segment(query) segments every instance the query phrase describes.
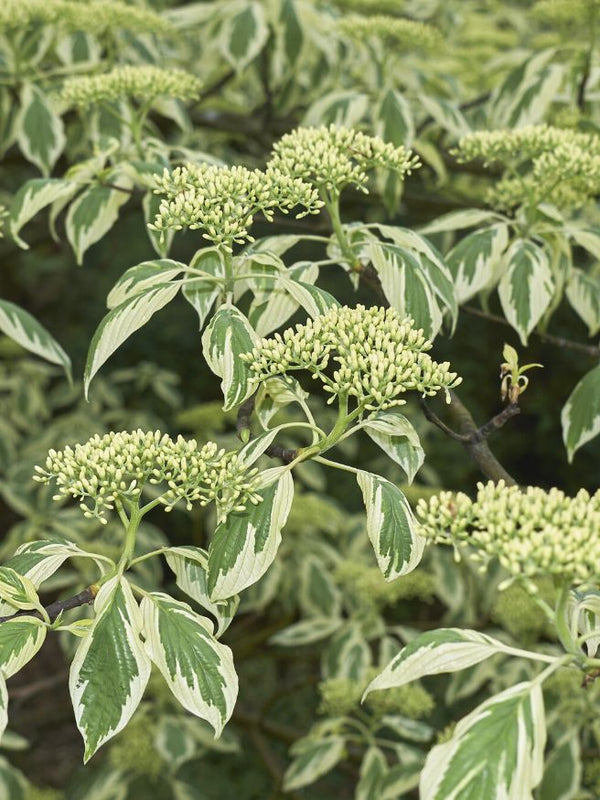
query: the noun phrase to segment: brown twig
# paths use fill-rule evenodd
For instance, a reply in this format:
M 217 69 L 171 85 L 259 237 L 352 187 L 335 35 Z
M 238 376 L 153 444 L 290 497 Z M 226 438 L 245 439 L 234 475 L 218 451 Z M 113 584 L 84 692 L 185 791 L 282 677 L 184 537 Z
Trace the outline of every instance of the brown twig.
M 243 402 L 238 411 L 236 426 L 238 437 L 244 442 L 248 442 L 252 437 L 252 432 L 250 423 L 250 419 L 255 406 L 256 393 Z M 290 463 L 297 457 L 297 450 L 286 448 L 273 444 L 264 451 L 267 456 L 281 459 L 286 463 Z
M 592 345 L 588 345 L 543 332 L 533 330 L 532 334 L 541 340 L 565 349 L 570 349 L 579 352 L 596 359 L 600 357 L 600 347 Z M 460 308 L 468 313 L 486 320 L 500 324 L 508 327 L 512 327 L 506 319 L 498 315 L 492 314 L 472 306 L 465 305 Z
M 61 612 L 68 610 L 87 604 L 91 604 L 95 598 L 96 592 L 95 587 L 89 587 L 74 596 L 65 600 L 56 601 L 44 608 L 51 621 L 55 620 Z M 30 610 L 20 610 L 11 615 L 0 617 L 0 623 L 24 616 L 33 617 L 38 619 L 42 619 L 41 613 L 33 609 Z
M 226 86 L 236 75 L 236 71 L 233 69 L 226 73 L 219 79 L 216 82 L 200 93 L 199 97 L 195 104 L 198 105 L 202 103 L 210 97 L 220 92 L 220 90 Z

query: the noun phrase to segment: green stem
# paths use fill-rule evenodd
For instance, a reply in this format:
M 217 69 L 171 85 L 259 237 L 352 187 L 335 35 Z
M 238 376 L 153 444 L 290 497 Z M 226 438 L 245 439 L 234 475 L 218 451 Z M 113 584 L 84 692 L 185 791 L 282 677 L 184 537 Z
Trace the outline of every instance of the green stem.
M 220 249 L 224 259 L 225 275 L 224 291 L 226 295 L 234 292 L 234 288 L 235 280 L 233 262 L 233 257 L 232 253 L 224 249 Z
M 568 623 L 567 613 L 570 591 L 568 583 L 563 583 L 558 590 L 558 595 L 555 613 L 555 622 L 558 638 L 566 652 L 570 654 L 581 655 L 581 652 L 573 639 Z
M 334 191 L 328 192 L 322 190 L 322 198 L 329 214 L 333 230 L 341 251 L 348 263 L 353 269 L 356 262 L 356 258 L 342 224 L 339 209 L 339 193 Z
M 140 508 L 132 503 L 130 506 L 130 514 L 125 536 L 125 542 L 123 550 L 117 566 L 117 574 L 122 575 L 126 569 L 130 566 L 134 551 L 137 531 L 143 515 Z

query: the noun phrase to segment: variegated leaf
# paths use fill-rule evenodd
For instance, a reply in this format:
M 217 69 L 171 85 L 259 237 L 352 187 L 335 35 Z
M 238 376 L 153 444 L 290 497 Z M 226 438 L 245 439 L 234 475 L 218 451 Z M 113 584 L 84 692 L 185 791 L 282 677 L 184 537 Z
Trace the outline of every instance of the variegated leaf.
M 412 483 L 416 473 L 423 464 L 425 455 L 417 432 L 408 419 L 396 410 L 387 410 L 367 419 L 362 426 L 371 439 L 393 460 L 406 472 L 408 482 Z
M 178 276 L 186 269 L 186 265 L 169 259 L 159 259 L 140 263 L 126 270 L 110 291 L 107 297 L 107 308 L 112 309 L 140 294 L 159 285 L 165 285 L 174 278 Z
M 40 603 L 35 585 L 29 578 L 21 575 L 12 568 L 5 566 L 0 566 L 0 599 L 11 606 L 18 609 L 34 609 L 40 607 Z
M 120 576 L 115 576 L 101 587 L 94 604 L 96 615 L 90 633 L 81 642 L 77 649 L 70 670 L 69 687 L 77 724 L 85 743 L 84 762 L 88 761 L 100 747 L 124 728 L 138 706 L 150 675 L 151 664 L 140 638 L 142 631 L 142 616 L 127 581 Z
M 52 363 L 60 365 L 64 370 L 69 380 L 71 380 L 71 361 L 68 355 L 43 326 L 30 314 L 16 305 L 8 301 L 0 300 L 0 331 L 26 349 Z
M 209 722 L 218 737 L 233 710 L 238 692 L 238 679 L 234 668 L 231 650 L 216 640 L 211 633 L 212 624 L 196 613 L 186 604 L 178 601 L 163 593 L 150 593 L 144 597 L 141 607 L 144 620 L 144 632 L 147 652 L 162 674 L 169 688 L 181 705 L 193 714 Z
M 424 676 L 449 672 L 465 669 L 498 653 L 535 657 L 535 654 L 509 647 L 491 636 L 469 629 L 448 628 L 430 631 L 420 634 L 407 644 L 400 652 L 368 686 L 365 692 L 365 697 L 372 691 L 397 687 L 407 684 Z M 548 657 L 541 656 L 539 660 L 553 660 Z
M 16 673 L 35 656 L 45 641 L 47 629 L 46 625 L 39 619 L 27 616 L 22 616 L 5 621 L 0 626 L 0 673 L 6 680 Z
M 566 287 L 566 295 L 571 306 L 588 327 L 589 336 L 595 336 L 600 329 L 600 280 L 597 275 L 587 273 L 580 269 L 573 267 Z
M 458 303 L 462 304 L 479 292 L 493 284 L 498 278 L 498 268 L 501 262 L 501 257 L 508 244 L 508 227 L 504 224 L 496 224 L 484 229 L 478 230 L 463 238 L 447 255 L 446 260 L 454 279 Z
M 330 92 L 322 96 L 309 107 L 301 123 L 305 127 L 333 124 L 339 126 L 352 127 L 358 124 L 367 114 L 369 107 L 369 98 L 367 94 L 345 90 Z
M 37 166 L 44 176 L 48 176 L 61 153 L 66 142 L 62 120 L 53 108 L 48 96 L 37 86 L 26 82 L 21 89 L 20 98 L 20 110 L 17 121 L 17 138 L 20 149 L 26 159 Z
M 328 638 L 343 625 L 343 621 L 342 617 L 317 616 L 302 620 L 287 627 L 270 637 L 269 642 L 272 645 L 288 647 L 302 646 L 314 643 Z
M 390 581 L 412 571 L 420 562 L 426 541 L 417 531 L 417 525 L 405 496 L 395 485 L 380 476 L 360 470 L 357 474 L 357 480 L 362 492 L 367 514 L 367 532 L 372 543 L 379 566 L 386 580 Z
M 284 776 L 283 787 L 284 791 L 291 792 L 313 783 L 319 778 L 328 772 L 343 758 L 345 750 L 345 739 L 340 736 L 333 736 L 319 740 L 309 739 L 304 739 L 294 744 L 291 751 L 294 758 Z
M 303 559 L 300 570 L 300 588 L 299 599 L 302 610 L 307 616 L 339 617 L 341 612 L 341 598 L 339 590 L 332 578 L 330 572 L 326 570 L 322 560 L 314 556 L 310 555 Z
M 102 563 L 111 560 L 83 550 L 74 543 L 42 540 L 22 544 L 8 562 L 4 565 L 11 568 L 21 575 L 27 577 L 37 587 L 56 572 L 68 558 L 89 558 L 93 560 L 101 567 Z
M 544 774 L 539 790 L 539 800 L 573 800 L 581 789 L 582 769 L 582 758 L 579 727 L 574 725 L 559 740 L 553 748 L 544 766 Z
M 507 320 L 518 333 L 523 345 L 527 344 L 528 335 L 533 329 L 550 303 L 554 290 L 554 285 L 547 255 L 543 249 L 532 241 L 520 239 L 514 242 L 506 253 L 506 266 L 498 287 L 498 291 L 503 311 Z
M 596 229 L 582 228 L 575 224 L 571 223 L 565 225 L 565 229 L 577 245 L 588 251 L 596 260 L 600 260 L 600 232 Z
M 153 287 L 134 296 L 109 312 L 100 323 L 92 339 L 88 353 L 84 376 L 84 387 L 86 399 L 91 381 L 100 368 L 130 335 L 145 325 L 155 313 L 168 304 L 175 296 L 179 290 L 179 283 L 168 283 Z
M 217 622 L 216 636 L 219 638 L 227 629 L 232 621 L 239 604 L 239 597 L 235 595 L 225 600 L 213 603 L 210 599 L 207 585 L 208 565 L 208 552 L 200 548 L 187 546 L 169 548 L 165 555 L 166 560 L 176 577 L 176 585 L 186 594 L 197 602 L 213 616 Z
M 19 231 L 42 209 L 58 200 L 69 199 L 74 196 L 81 187 L 78 183 L 61 179 L 40 178 L 30 180 L 23 184 L 15 195 L 10 206 L 9 219 L 9 229 L 11 235 L 18 246 L 24 249 L 29 249 L 29 245 L 19 237 Z
M 279 274 L 273 268 L 269 271 L 272 279 L 264 282 L 261 289 L 261 280 L 248 281 L 255 295 L 249 310 L 248 317 L 258 336 L 266 336 L 286 323 L 289 318 L 295 313 L 299 305 L 299 300 L 290 292 L 287 284 L 300 280 L 311 284 L 318 276 L 318 267 L 310 262 L 301 262 L 284 273 L 282 269 Z M 255 270 L 258 264 L 253 263 L 251 269 Z
M 183 284 L 182 293 L 185 298 L 195 310 L 199 319 L 199 331 L 203 328 L 208 315 L 214 303 L 220 294 L 222 285 L 219 279 L 224 278 L 225 270 L 223 255 L 217 248 L 206 248 L 196 253 L 190 264 L 190 268 L 206 273 L 206 277 L 189 277 Z M 212 275 L 216 280 L 210 280 Z
M 4 735 L 8 722 L 8 693 L 5 679 L 2 671 L 0 667 L 0 740 Z M 2 796 L 2 792 L 0 790 L 0 796 Z M 5 796 L 9 798 L 10 794 Z
M 501 85 L 493 92 L 490 104 L 491 126 L 495 128 L 519 127 L 530 124 L 535 124 L 543 119 L 550 103 L 554 102 L 557 89 L 562 79 L 563 70 L 550 63 L 556 56 L 555 49 L 545 49 L 528 58 L 508 73 Z
M 23 773 L 10 764 L 8 760 L 0 756 L 0 797 L 10 800 L 26 800 L 27 795 L 31 796 L 30 785 Z
M 383 779 L 388 770 L 387 762 L 383 753 L 379 747 L 372 745 L 365 752 L 361 765 L 359 779 L 354 796 L 356 800 L 381 800 Z
M 246 364 L 239 356 L 252 350 L 258 338 L 247 319 L 232 303 L 224 303 L 216 312 L 206 329 L 202 337 L 203 353 L 209 367 L 221 380 L 221 387 L 224 398 L 224 410 L 228 410 L 242 403 L 255 389 L 250 379 L 250 372 Z
M 495 212 L 474 208 L 472 209 L 465 209 L 443 215 L 421 227 L 418 230 L 420 234 L 426 234 L 453 231 L 466 229 L 472 227 L 477 227 L 484 223 L 489 223 L 503 218 Z
M 259 580 L 273 562 L 281 540 L 281 531 L 287 519 L 293 499 L 293 482 L 290 472 L 284 467 L 266 471 L 263 475 L 265 481 L 264 488 L 258 490 L 263 499 L 256 505 L 250 505 L 244 512 L 231 512 L 215 531 L 209 550 L 209 568 L 208 587 L 212 601 L 228 598 Z
M 245 69 L 250 62 L 260 53 L 267 41 L 269 33 L 262 5 L 258 2 L 238 3 L 237 9 L 232 8 L 228 12 L 224 23 L 221 28 L 219 36 L 220 51 L 227 61 L 239 72 Z
M 328 292 L 316 286 L 301 281 L 282 278 L 280 283 L 301 307 L 314 319 L 325 313 L 334 306 L 339 306 L 339 302 Z
M 324 648 L 321 663 L 322 672 L 325 679 L 332 678 L 348 678 L 358 681 L 363 679 L 367 670 L 371 665 L 371 650 L 359 623 L 349 622 L 338 629 Z
M 575 453 L 578 449 L 597 436 L 600 431 L 600 366 L 596 366 L 581 379 L 572 392 L 561 412 L 561 418 L 563 438 L 567 451 L 569 462 L 572 462 Z
M 542 692 L 539 682 L 526 682 L 518 684 L 487 700 L 459 722 L 450 740 L 433 748 L 428 755 L 420 780 L 420 800 L 443 800 L 465 796 L 495 800 L 533 800 L 533 790 L 542 778 L 546 728 Z
M 385 141 L 390 142 L 396 146 L 410 146 L 414 137 L 415 127 L 412 112 L 409 104 L 405 97 L 398 91 L 390 88 L 383 95 L 380 103 L 375 112 L 374 125 L 375 133 Z
M 123 189 L 118 190 L 110 186 L 97 184 L 89 187 L 70 205 L 65 222 L 67 238 L 73 249 L 79 266 L 83 263 L 83 257 L 88 248 L 102 238 L 113 226 L 117 219 L 120 208 L 129 200 L 132 183 L 123 173 L 107 176 L 106 183 L 114 183 Z
M 456 104 L 442 98 L 424 94 L 419 94 L 419 100 L 425 110 L 435 121 L 441 127 L 457 139 L 466 134 L 470 131 L 470 127 L 466 119 Z

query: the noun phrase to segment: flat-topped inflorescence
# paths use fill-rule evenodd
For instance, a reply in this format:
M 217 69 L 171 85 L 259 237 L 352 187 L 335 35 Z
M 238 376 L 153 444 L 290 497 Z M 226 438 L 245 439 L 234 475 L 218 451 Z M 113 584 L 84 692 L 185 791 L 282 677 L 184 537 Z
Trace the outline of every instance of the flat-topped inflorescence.
M 164 69 L 150 65 L 136 66 L 125 65 L 116 67 L 105 74 L 73 77 L 66 80 L 60 93 L 60 100 L 67 105 L 84 107 L 105 101 L 114 101 L 127 98 L 134 98 L 149 102 L 161 96 L 188 101 L 197 99 L 203 86 L 202 82 L 192 74 L 182 70 Z
M 78 0 L 4 0 L 0 5 L 0 30 L 23 29 L 36 24 L 57 26 L 68 32 L 79 31 L 97 35 L 106 32 L 122 29 L 141 34 L 145 33 L 162 34 L 173 32 L 174 28 L 171 23 L 159 14 L 150 9 L 126 3 L 119 0 L 89 0 L 85 3 Z
M 345 35 L 360 41 L 374 37 L 390 45 L 403 50 L 431 50 L 442 45 L 443 40 L 439 31 L 432 26 L 424 23 L 395 17 L 388 14 L 375 14 L 366 16 L 361 13 L 347 14 L 338 21 L 338 27 Z
M 415 329 L 413 319 L 401 318 L 395 310 L 390 308 L 366 308 L 360 305 L 355 308 L 333 307 L 326 314 L 278 334 L 261 340 L 251 352 L 240 357 L 248 363 L 254 379 L 258 383 L 267 378 L 297 370 L 305 370 L 322 383 L 325 390 L 332 394 L 331 403 L 338 394 L 353 397 L 366 410 L 380 410 L 404 404 L 403 394 L 412 389 L 424 395 L 433 395 L 442 389 L 447 390 L 461 382 L 455 373 L 450 371 L 448 362 L 436 363 L 426 351 L 433 347 L 420 329 Z M 329 366 L 331 375 L 325 374 Z
M 502 482 L 479 484 L 475 501 L 462 493 L 443 492 L 427 501 L 419 500 L 416 513 L 420 519 L 420 532 L 435 542 L 472 548 L 470 557 L 486 563 L 494 557 L 515 578 L 532 578 L 550 576 L 574 585 L 600 581 L 600 490 L 591 496 L 582 488 L 575 497 L 568 497 L 561 490 L 554 488 L 547 491 L 537 487 L 528 487 L 524 490 L 515 486 L 508 487 Z
M 301 127 L 282 137 L 274 146 L 269 164 L 285 173 L 311 183 L 319 189 L 327 191 L 335 190 L 339 192 L 344 187 L 351 184 L 366 192 L 367 171 L 379 167 L 387 168 L 396 172 L 403 177 L 419 166 L 419 158 L 401 146 L 397 147 L 377 137 L 369 136 L 357 130 L 330 125 L 319 127 Z
M 261 498 L 255 491 L 253 478 L 258 470 L 245 468 L 235 452 L 226 452 L 211 441 L 201 446 L 194 440 L 187 440 L 180 436 L 175 440 L 159 431 L 147 432 L 139 430 L 95 435 L 88 442 L 58 451 L 50 450 L 44 468 L 37 466 L 35 479 L 43 483 L 56 482 L 58 493 L 54 499 L 71 496 L 82 499 L 81 507 L 86 517 L 94 517 L 106 524 L 105 512 L 113 509 L 117 501 L 139 501 L 144 485 L 149 484 L 161 489 L 160 500 L 168 512 L 178 501 L 183 501 L 189 510 L 195 502 L 203 506 L 214 500 L 225 514 L 232 510 L 243 510 L 248 502 L 255 503 Z
M 233 244 L 253 240 L 249 232 L 255 215 L 260 212 L 270 221 L 275 210 L 285 213 L 300 205 L 304 210 L 297 213 L 298 217 L 317 212 L 322 204 L 315 189 L 307 182 L 270 166 L 264 171 L 247 169 L 241 166 L 230 167 L 205 164 L 187 164 L 170 172 L 166 170 L 163 176 L 155 180 L 155 192 L 164 196 L 154 223 L 149 226 L 162 234 L 167 230 L 204 229 L 203 237 L 230 250 Z
M 567 128 L 558 128 L 543 124 L 513 129 L 472 132 L 461 139 L 455 152 L 458 162 L 465 162 L 480 158 L 485 165 L 500 164 L 509 169 L 490 192 L 489 203 L 498 208 L 511 208 L 526 202 L 550 202 L 559 207 L 571 208 L 583 205 L 600 191 L 600 136 Z

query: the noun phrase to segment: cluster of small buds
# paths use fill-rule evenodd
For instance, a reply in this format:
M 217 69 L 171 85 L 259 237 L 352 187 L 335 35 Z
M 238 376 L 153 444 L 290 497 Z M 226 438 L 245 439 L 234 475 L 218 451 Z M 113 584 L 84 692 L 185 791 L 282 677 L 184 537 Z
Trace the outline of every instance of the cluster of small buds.
M 334 572 L 334 581 L 362 607 L 392 605 L 401 600 L 406 600 L 416 598 L 427 603 L 432 602 L 435 591 L 435 578 L 424 570 L 419 568 L 404 576 L 402 580 L 387 582 L 378 567 L 371 567 L 354 560 L 346 560 L 338 563 Z
M 330 404 L 338 394 L 353 397 L 364 410 L 380 410 L 404 404 L 403 394 L 409 390 L 419 391 L 424 397 L 458 385 L 461 379 L 449 369 L 449 362 L 437 363 L 425 352 L 433 346 L 424 336 L 422 329 L 415 329 L 413 319 L 400 317 L 394 309 L 373 307 L 368 309 L 360 305 L 353 309 L 348 307 L 334 307 L 320 317 L 261 340 L 252 351 L 240 356 L 248 364 L 256 383 L 273 376 L 296 370 L 305 370 L 322 383 L 325 390 L 331 393 Z M 331 377 L 324 373 L 331 361 Z
M 393 170 L 403 177 L 419 166 L 418 158 L 402 146 L 398 147 L 353 129 L 338 127 L 332 124 L 328 127 L 301 127 L 284 136 L 275 144 L 269 164 L 283 172 L 314 184 L 318 189 L 340 191 L 345 186 L 351 184 L 366 192 L 367 170 L 379 167 Z
M 346 15 L 338 23 L 338 29 L 350 38 L 363 41 L 372 37 L 378 38 L 394 48 L 431 50 L 441 45 L 443 41 L 440 32 L 430 25 L 412 20 L 398 18 L 384 14 L 365 16 L 361 13 Z
M 553 577 L 578 585 L 600 580 L 600 490 L 591 496 L 583 489 L 572 499 L 556 488 L 546 491 L 535 486 L 524 490 L 501 482 L 479 484 L 475 501 L 460 493 L 443 492 L 427 501 L 419 501 L 417 508 L 421 533 L 436 542 L 473 548 L 471 557 L 484 563 L 496 557 L 511 576 L 520 578 Z
M 152 10 L 129 4 L 120 0 L 89 0 L 85 3 L 74 0 L 4 0 L 0 5 L 0 30 L 20 28 L 24 29 L 37 24 L 55 25 L 68 32 L 80 31 L 98 35 L 108 31 L 127 30 L 140 34 L 146 33 L 163 34 L 174 31 L 173 26 L 163 17 Z
M 489 203 L 498 209 L 511 208 L 534 198 L 538 201 L 550 202 L 559 207 L 568 208 L 580 206 L 600 191 L 600 136 L 546 125 L 536 125 L 510 130 L 482 131 L 471 133 L 461 139 L 455 152 L 458 160 L 462 162 L 480 158 L 486 165 L 497 163 L 510 167 L 511 171 L 500 180 L 489 195 Z M 514 175 L 514 169 L 519 169 L 520 177 Z
M 296 215 L 301 217 L 309 213 L 317 213 L 322 204 L 315 189 L 301 179 L 269 166 L 265 171 L 248 169 L 241 166 L 228 167 L 205 164 L 187 164 L 170 172 L 166 170 L 163 176 L 155 180 L 155 193 L 165 196 L 161 203 L 155 221 L 149 227 L 164 235 L 165 230 L 204 229 L 203 237 L 230 250 L 233 244 L 253 240 L 249 232 L 255 214 L 261 213 L 271 222 L 274 209 L 286 213 L 297 206 L 305 208 Z
M 161 96 L 187 101 L 197 99 L 202 87 L 202 82 L 190 73 L 180 70 L 168 70 L 153 66 L 145 65 L 143 66 L 119 66 L 104 74 L 71 78 L 65 81 L 60 94 L 60 99 L 65 105 L 85 107 L 95 103 L 133 97 L 149 102 Z
M 401 713 L 409 719 L 418 719 L 429 715 L 435 706 L 432 696 L 417 682 L 384 691 L 376 691 L 369 693 L 364 704 L 378 717 L 390 713 Z M 320 713 L 335 716 L 344 716 L 360 708 L 362 695 L 370 682 L 380 672 L 380 668 L 369 668 L 362 680 L 347 678 L 331 678 L 320 683 L 318 687 L 321 696 Z
M 106 524 L 106 512 L 114 508 L 116 502 L 125 500 L 137 502 L 146 483 L 162 488 L 160 501 L 169 512 L 177 502 L 183 501 L 188 509 L 195 503 L 203 506 L 214 500 L 223 514 L 236 510 L 243 510 L 248 502 L 257 503 L 261 499 L 255 490 L 256 469 L 248 470 L 239 462 L 237 454 L 219 450 L 215 443 L 209 442 L 200 447 L 195 440 L 187 440 L 180 436 L 175 441 L 159 431 L 147 432 L 136 430 L 93 436 L 88 442 L 58 451 L 50 450 L 44 467 L 36 467 L 35 480 L 45 483 L 55 480 L 58 490 L 55 500 L 70 496 L 82 499 L 81 507 L 86 517 L 94 517 Z
M 363 15 L 382 14 L 396 15 L 401 7 L 401 3 L 396 0 L 334 0 L 335 6 L 345 11 L 353 11 L 358 12 Z

